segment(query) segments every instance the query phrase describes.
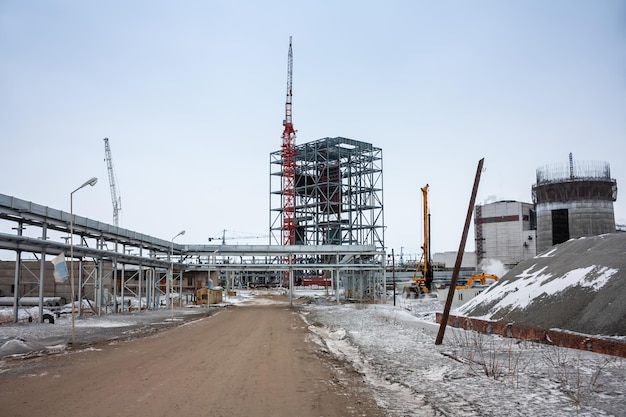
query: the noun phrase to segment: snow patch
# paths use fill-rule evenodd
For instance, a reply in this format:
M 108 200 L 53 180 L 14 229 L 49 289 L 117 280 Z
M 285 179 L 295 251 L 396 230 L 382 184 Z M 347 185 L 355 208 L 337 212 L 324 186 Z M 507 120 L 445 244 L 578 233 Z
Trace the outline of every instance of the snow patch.
M 460 314 L 465 314 L 478 305 L 489 300 L 499 300 L 490 310 L 490 315 L 503 308 L 525 309 L 536 299 L 553 296 L 570 288 L 575 287 L 591 288 L 593 291 L 597 291 L 605 285 L 619 270 L 603 266 L 592 265 L 587 267 L 570 270 L 561 276 L 557 277 L 548 272 L 548 266 L 532 271 L 538 265 L 534 264 L 515 277 L 518 279 L 512 279 L 493 286 L 459 308 Z
M 337 359 L 349 361 L 372 389 L 375 400 L 391 416 L 405 416 L 440 415 L 469 417 L 474 416 L 521 416 L 532 415 L 573 416 L 621 415 L 625 405 L 623 380 L 625 373 L 622 361 L 594 353 L 523 342 L 491 335 L 483 335 L 448 327 L 444 343 L 438 347 L 433 343 L 438 330 L 417 318 L 409 319 L 410 314 L 401 308 L 387 305 L 351 306 L 330 306 L 308 305 L 309 321 L 323 325 L 310 327 L 311 331 Z M 481 353 L 486 366 L 491 366 L 500 376 L 486 376 L 480 362 Z M 348 334 L 338 341 L 336 335 Z M 558 359 L 559 367 L 553 366 Z M 471 356 L 479 361 L 470 361 Z
M 103 318 L 85 318 L 78 320 L 76 318 L 74 326 L 77 327 L 92 327 L 105 328 L 124 327 L 132 325 L 136 323 L 130 322 L 126 322 L 118 320 Z
M 32 348 L 24 341 L 20 339 L 12 339 L 4 343 L 0 348 L 0 355 L 2 356 L 9 355 L 13 355 L 26 353 L 32 351 Z
M 557 250 L 557 248 L 556 247 L 546 252 L 545 252 L 534 257 L 537 258 L 546 258 L 553 257 Z
M 358 346 L 352 343 L 346 335 L 346 330 L 342 328 L 331 330 L 325 327 L 309 326 L 309 330 L 316 335 L 334 356 L 351 364 L 357 371 L 363 375 L 365 381 L 373 390 L 374 398 L 379 407 L 392 412 L 392 416 L 397 414 L 393 413 L 399 411 L 404 415 L 408 415 L 426 417 L 438 415 L 435 410 L 426 403 L 423 396 L 418 394 L 408 387 L 393 380 L 391 376 L 380 376 L 365 357 L 361 353 Z M 358 333 L 352 331 L 349 333 Z

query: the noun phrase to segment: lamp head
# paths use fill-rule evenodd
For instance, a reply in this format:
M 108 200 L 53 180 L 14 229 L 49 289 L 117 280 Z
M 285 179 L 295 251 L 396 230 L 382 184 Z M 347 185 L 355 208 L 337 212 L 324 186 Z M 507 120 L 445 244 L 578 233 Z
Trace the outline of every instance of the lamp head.
M 88 185 L 92 186 L 96 184 L 97 182 L 97 177 L 92 177 L 92 178 L 85 182 L 73 191 L 72 192 L 71 194 L 87 186 Z

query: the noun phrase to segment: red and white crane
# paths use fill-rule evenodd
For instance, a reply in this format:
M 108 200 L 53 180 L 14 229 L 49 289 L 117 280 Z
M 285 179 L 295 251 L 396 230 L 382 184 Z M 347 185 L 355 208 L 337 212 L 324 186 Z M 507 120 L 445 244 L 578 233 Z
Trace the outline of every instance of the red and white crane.
M 288 55 L 288 66 L 287 89 L 285 108 L 285 118 L 283 122 L 284 129 L 282 136 L 282 181 L 283 185 L 282 196 L 282 236 L 284 245 L 291 245 L 295 244 L 295 232 L 296 228 L 295 215 L 295 183 L 296 149 L 295 143 L 296 135 L 296 130 L 294 130 L 292 118 L 292 86 L 293 66 L 292 37 L 290 36 Z

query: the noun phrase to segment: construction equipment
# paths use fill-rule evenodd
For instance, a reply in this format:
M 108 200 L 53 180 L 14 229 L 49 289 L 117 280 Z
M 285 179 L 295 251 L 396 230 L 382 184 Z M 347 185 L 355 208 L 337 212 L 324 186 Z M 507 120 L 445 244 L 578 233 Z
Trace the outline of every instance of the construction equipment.
M 412 296 L 416 297 L 430 293 L 433 280 L 433 276 L 432 263 L 430 255 L 430 215 L 428 211 L 428 194 L 429 184 L 421 188 L 423 200 L 423 223 L 424 234 L 422 250 L 423 250 L 422 255 L 418 263 L 412 279 L 412 283 L 404 288 L 405 295 L 406 299 Z M 418 275 L 421 269 L 421 276 Z
M 108 170 L 108 174 L 110 186 L 113 209 L 113 223 L 115 227 L 119 226 L 119 212 L 121 209 L 121 198 L 117 189 L 115 178 L 111 153 L 108 138 L 104 138 L 105 150 L 105 159 L 107 166 Z
M 296 228 L 295 219 L 295 180 L 296 148 L 295 144 L 296 134 L 296 130 L 294 130 L 292 118 L 292 86 L 293 66 L 292 37 L 290 37 L 288 55 L 288 65 L 287 88 L 285 108 L 285 118 L 283 122 L 284 129 L 282 136 L 282 179 L 283 185 L 282 196 L 283 222 L 282 229 L 284 245 L 291 245 L 295 244 L 295 232 Z
M 221 237 L 209 237 L 208 240 L 209 242 L 220 239 L 222 245 L 226 245 L 226 240 L 236 240 L 253 239 L 257 239 L 268 238 L 270 235 L 253 235 L 245 234 L 241 236 L 227 236 L 226 234 L 227 230 L 225 229 L 221 231 Z M 234 233 L 243 234 L 243 232 L 238 232 L 230 231 Z
M 456 290 L 465 289 L 471 289 L 475 281 L 479 281 L 482 286 L 488 285 L 487 280 L 492 280 L 497 281 L 500 279 L 496 275 L 490 274 L 481 273 L 470 276 L 467 281 L 465 285 L 460 285 L 456 286 Z

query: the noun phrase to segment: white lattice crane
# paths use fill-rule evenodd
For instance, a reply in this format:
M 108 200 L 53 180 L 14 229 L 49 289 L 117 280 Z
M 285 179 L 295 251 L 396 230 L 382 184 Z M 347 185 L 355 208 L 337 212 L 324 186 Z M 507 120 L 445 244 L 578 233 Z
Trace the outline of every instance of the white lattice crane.
M 105 160 L 107 165 L 111 196 L 113 208 L 113 222 L 114 226 L 119 226 L 119 212 L 121 209 L 121 197 L 117 189 L 114 172 L 112 158 L 108 138 L 104 138 L 105 150 Z
M 221 240 L 221 245 L 225 245 L 227 240 L 233 240 L 256 239 L 260 239 L 269 237 L 269 235 L 251 235 L 244 232 L 240 232 L 228 231 L 225 229 L 221 231 L 221 237 L 216 236 L 207 238 L 209 242 L 216 240 Z M 232 232 L 237 234 L 230 236 L 226 236 L 227 232 Z

